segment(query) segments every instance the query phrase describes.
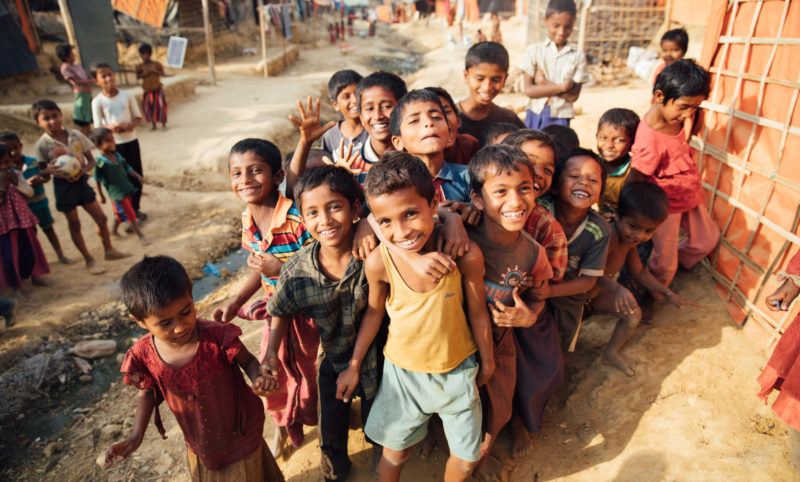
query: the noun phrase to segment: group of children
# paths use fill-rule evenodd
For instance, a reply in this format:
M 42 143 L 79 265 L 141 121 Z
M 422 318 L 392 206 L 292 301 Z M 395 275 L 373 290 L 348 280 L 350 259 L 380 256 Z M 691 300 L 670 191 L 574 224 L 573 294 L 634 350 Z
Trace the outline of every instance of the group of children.
M 587 80 L 583 55 L 567 42 L 576 14 L 572 0 L 551 0 L 545 18 L 549 39 L 528 48 L 525 57 L 526 93 L 532 98 L 524 125 L 515 114 L 492 103 L 508 76 L 509 53 L 497 42 L 480 42 L 467 51 L 464 76 L 471 94 L 457 103 L 441 87 L 408 91 L 402 78 L 378 71 L 363 78 L 352 70 L 336 72 L 329 83 L 330 100 L 344 120 L 320 125 L 320 101 L 300 102 L 298 146 L 285 160 L 272 142 L 248 138 L 233 145 L 228 162 L 231 189 L 246 205 L 242 219 L 242 246 L 251 253 L 246 264 L 253 272 L 237 295 L 213 313 L 213 321 L 197 321 L 188 280 L 176 262 L 163 258 L 144 258 L 123 277 L 122 296 L 137 324 L 151 331 L 130 349 L 122 366 L 125 382 L 141 389 L 133 435 L 108 449 L 107 465 L 128 456 L 141 442 L 151 412 L 165 399 L 186 436 L 192 478 L 222 480 L 246 473 L 278 481 L 272 454 L 259 442 L 264 419 L 238 368 L 245 371 L 277 426 L 273 454 L 286 444 L 301 445 L 304 425 L 319 425 L 320 465 L 325 480 L 345 480 L 351 468 L 347 445 L 351 401 L 358 396 L 366 440 L 373 445 L 373 467 L 380 480 L 397 480 L 415 444 L 439 444 L 449 453 L 444 479 L 464 480 L 476 473 L 490 478 L 500 467 L 491 450 L 500 432 L 509 425 L 513 457 L 530 451 L 530 434 L 541 429 L 545 405 L 564 377 L 564 351 L 574 350 L 582 320 L 593 313 L 613 313 L 619 318 L 603 358 L 631 376 L 636 367 L 619 353 L 643 317 L 636 297 L 615 279 L 622 266 L 654 299 L 665 298 L 679 307 L 689 303 L 668 288 L 678 262 L 689 268 L 711 250 L 719 237 L 701 204 L 698 169 L 692 161 L 683 126 L 709 92 L 709 74 L 691 60 L 675 60 L 656 77 L 652 106 L 642 119 L 626 109 L 611 109 L 599 120 L 596 152 L 580 147 L 576 134 L 568 126 L 582 83 Z M 239 329 L 226 324 L 236 316 L 265 321 L 258 363 L 240 344 Z M 652 238 L 654 255 L 642 262 L 636 247 Z M 263 287 L 263 297 L 245 305 Z M 685 230 L 687 238 L 678 244 L 679 229 Z M 322 153 L 311 148 L 322 138 Z

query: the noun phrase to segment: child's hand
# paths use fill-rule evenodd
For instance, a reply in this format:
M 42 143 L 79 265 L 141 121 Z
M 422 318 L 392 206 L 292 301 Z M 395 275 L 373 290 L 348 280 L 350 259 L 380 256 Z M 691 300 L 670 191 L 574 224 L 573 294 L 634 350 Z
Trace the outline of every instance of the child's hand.
M 353 392 L 357 386 L 359 381 L 359 371 L 357 366 L 352 365 L 339 375 L 336 382 L 336 398 L 346 403 L 350 401 Z
M 247 263 L 248 267 L 264 276 L 268 277 L 277 276 L 280 272 L 283 263 L 274 256 L 270 254 L 266 254 L 267 258 L 263 258 L 252 253 L 251 252 L 247 259 Z
M 493 359 L 491 360 L 481 360 L 480 368 L 476 377 L 476 383 L 478 387 L 485 385 L 489 380 L 493 374 L 495 370 L 495 363 Z
M 537 301 L 543 301 L 550 297 L 552 293 L 550 284 L 548 282 L 544 282 L 539 287 L 531 286 L 528 290 L 528 295 L 533 299 Z
M 469 239 L 464 226 L 459 215 L 453 213 L 444 217 L 444 230 L 443 235 L 439 237 L 437 244 L 437 250 L 442 252 L 455 259 L 464 255 L 469 249 Z
M 639 307 L 635 298 L 629 290 L 620 284 L 617 284 L 614 293 L 614 298 L 615 308 L 618 313 L 629 314 L 633 314 Z
M 222 308 L 216 308 L 212 315 L 212 319 L 217 322 L 222 323 L 227 323 L 231 321 L 236 315 L 241 305 L 233 301 L 226 305 Z
M 534 74 L 534 83 L 537 85 L 541 85 L 547 83 L 548 81 L 543 72 L 540 68 L 537 67 Z
M 115 461 L 123 461 L 140 446 L 142 439 L 141 437 L 132 436 L 132 437 L 117 443 L 111 446 L 106 453 L 105 464 L 105 468 L 112 466 Z
M 667 300 L 675 306 L 681 309 L 685 306 L 701 307 L 701 304 L 692 300 L 682 298 L 675 293 L 668 289 L 668 293 L 666 295 Z
M 346 168 L 351 174 L 357 174 L 361 173 L 365 165 L 360 153 L 359 151 L 353 152 L 353 142 L 346 149 L 344 145 L 344 139 L 341 139 L 337 152 L 337 156 L 338 162 L 335 162 L 327 156 L 323 156 L 323 162 L 330 165 L 334 165 Z
M 371 251 L 375 249 L 378 244 L 378 240 L 369 224 L 365 219 L 356 223 L 353 241 L 352 254 L 356 259 L 365 260 Z
M 279 373 L 278 368 L 280 365 L 276 354 L 269 351 L 266 354 L 259 367 L 260 376 L 253 382 L 253 389 L 256 394 L 260 396 L 265 396 L 279 387 Z
M 407 262 L 415 272 L 422 274 L 430 278 L 434 281 L 438 283 L 442 278 L 456 269 L 456 264 L 451 257 L 446 254 L 436 251 L 423 254 L 413 253 L 409 253 Z
M 494 304 L 488 304 L 489 311 L 495 324 L 501 327 L 529 327 L 536 323 L 538 315 L 525 302 L 519 295 L 519 288 L 515 287 L 512 292 L 514 305 L 508 306 L 499 301 L 495 301 Z
M 783 284 L 765 299 L 770 311 L 788 311 L 793 300 L 797 297 L 800 292 L 800 288 L 796 286 L 792 280 L 786 280 Z
M 482 214 L 483 213 L 472 205 L 472 204 L 448 200 L 446 200 L 439 205 L 446 208 L 451 212 L 459 214 L 464 225 L 468 225 L 476 226 L 479 222 Z
M 565 94 L 569 92 L 575 85 L 574 81 L 570 78 L 561 84 L 561 86 L 563 90 L 562 94 Z
M 320 120 L 321 100 L 317 99 L 315 109 L 313 105 L 311 96 L 309 96 L 307 101 L 308 103 L 307 109 L 304 108 L 301 100 L 297 102 L 300 114 L 300 120 L 292 115 L 289 116 L 290 121 L 296 125 L 300 129 L 301 140 L 305 145 L 310 145 L 318 139 L 328 130 L 336 125 L 336 121 L 331 121 L 323 126 L 319 126 Z

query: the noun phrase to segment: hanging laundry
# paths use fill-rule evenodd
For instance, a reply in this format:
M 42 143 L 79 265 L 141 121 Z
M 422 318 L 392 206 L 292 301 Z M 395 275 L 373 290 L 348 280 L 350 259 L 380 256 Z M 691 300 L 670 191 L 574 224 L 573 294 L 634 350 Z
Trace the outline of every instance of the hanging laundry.
M 292 38 L 292 33 L 291 26 L 292 22 L 291 17 L 291 10 L 288 4 L 283 4 L 281 7 L 282 14 L 283 32 L 286 39 Z

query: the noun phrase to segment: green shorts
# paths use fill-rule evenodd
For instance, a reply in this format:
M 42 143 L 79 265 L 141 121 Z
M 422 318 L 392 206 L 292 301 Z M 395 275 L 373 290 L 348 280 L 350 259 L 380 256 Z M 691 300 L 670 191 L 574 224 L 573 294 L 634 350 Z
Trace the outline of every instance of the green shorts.
M 76 93 L 75 96 L 73 108 L 73 121 L 75 125 L 82 126 L 91 125 L 93 120 L 92 115 L 92 109 L 91 105 L 92 99 L 91 93 Z
M 468 462 L 477 462 L 480 457 L 482 410 L 475 379 L 478 371 L 478 364 L 474 353 L 448 373 L 434 374 L 410 371 L 396 366 L 389 359 L 384 360 L 383 375 L 364 430 L 366 435 L 378 444 L 393 450 L 403 450 L 411 447 L 422 441 L 426 435 L 428 420 L 433 414 L 438 414 L 441 419 L 450 450 L 456 457 Z

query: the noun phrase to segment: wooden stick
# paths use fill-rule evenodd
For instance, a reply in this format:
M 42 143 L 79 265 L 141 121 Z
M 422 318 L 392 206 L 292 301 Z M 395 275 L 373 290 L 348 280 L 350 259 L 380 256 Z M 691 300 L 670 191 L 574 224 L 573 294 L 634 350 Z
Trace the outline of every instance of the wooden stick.
M 259 17 L 259 21 L 258 23 L 260 31 L 261 43 L 262 56 L 263 68 L 263 74 L 265 78 L 269 76 L 268 71 L 267 54 L 267 50 L 266 35 L 264 27 L 265 27 L 265 21 L 264 17 L 265 15 L 263 1 L 259 0 L 258 13 Z
M 209 18 L 209 13 L 208 0 L 202 0 L 202 8 L 207 54 L 210 76 L 212 85 L 216 85 L 216 80 L 214 62 L 213 30 Z
M 80 49 L 77 42 L 70 12 L 66 0 L 58 0 L 59 9 L 64 23 L 69 43 L 74 46 L 74 48 L 76 63 L 81 63 L 80 58 Z

